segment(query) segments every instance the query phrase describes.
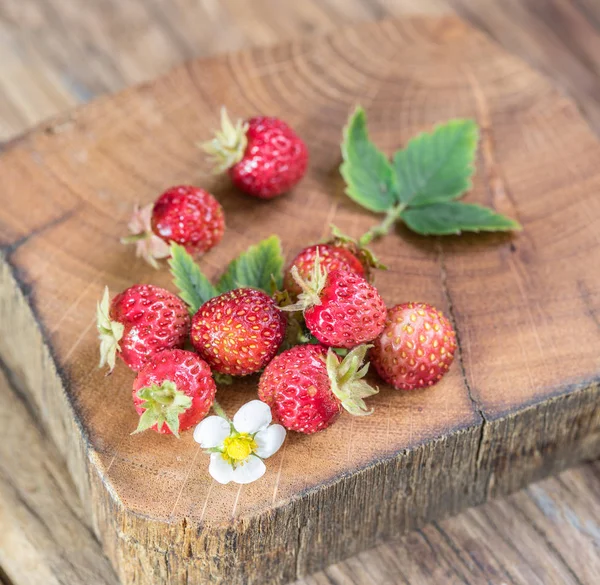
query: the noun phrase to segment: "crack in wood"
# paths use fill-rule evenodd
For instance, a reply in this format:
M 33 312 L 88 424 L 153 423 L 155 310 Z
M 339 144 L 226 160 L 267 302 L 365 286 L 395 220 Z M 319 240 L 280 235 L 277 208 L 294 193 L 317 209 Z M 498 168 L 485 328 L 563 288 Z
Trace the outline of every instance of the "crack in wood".
M 583 280 L 577 280 L 577 288 L 579 292 L 580 298 L 582 299 L 586 312 L 591 319 L 595 324 L 598 330 L 600 330 L 600 318 L 596 310 L 592 305 L 590 299 L 591 294 L 586 284 Z
M 478 486 L 479 476 L 482 460 L 483 449 L 487 428 L 488 420 L 482 407 L 474 396 L 468 379 L 464 362 L 460 330 L 458 326 L 451 295 L 447 280 L 447 273 L 442 243 L 438 238 L 436 243 L 438 250 L 438 254 L 440 266 L 440 277 L 442 290 L 448 309 L 448 315 L 456 334 L 457 352 L 456 359 L 464 386 L 467 392 L 468 397 L 474 408 L 481 418 L 479 429 L 479 434 L 475 459 L 476 464 L 475 475 L 475 485 Z M 489 477 L 486 481 L 485 493 L 487 493 Z
M 79 209 L 78 207 L 69 210 L 48 222 L 40 226 L 29 233 L 8 244 L 0 246 L 0 251 L 4 253 L 5 257 L 8 259 L 16 250 L 36 237 L 49 231 L 53 228 L 65 222 L 73 216 Z

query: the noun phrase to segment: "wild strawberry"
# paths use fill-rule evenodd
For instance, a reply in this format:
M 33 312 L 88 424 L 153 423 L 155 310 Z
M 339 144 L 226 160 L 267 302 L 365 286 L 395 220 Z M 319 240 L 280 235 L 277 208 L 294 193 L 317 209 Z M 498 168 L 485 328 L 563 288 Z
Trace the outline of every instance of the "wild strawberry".
M 301 277 L 305 279 L 309 278 L 313 270 L 316 257 L 319 256 L 322 268 L 328 272 L 335 270 L 349 270 L 361 276 L 365 277 L 365 268 L 357 256 L 348 249 L 343 247 L 326 244 L 317 244 L 303 249 L 292 261 L 285 274 L 284 279 L 284 288 L 294 297 L 300 294 L 302 291 L 301 287 L 295 282 L 291 272 L 292 267 L 296 267 Z
M 187 307 L 180 298 L 166 290 L 152 285 L 135 285 L 118 294 L 109 305 L 109 291 L 106 287 L 103 298 L 97 307 L 97 326 L 101 342 L 100 347 L 100 367 L 108 364 L 111 372 L 114 368 L 117 353 L 132 370 L 139 371 L 148 360 L 160 351 L 182 347 L 187 337 L 190 326 L 190 318 Z
M 259 398 L 270 406 L 274 419 L 288 429 L 307 434 L 311 434 L 324 429 L 331 425 L 341 413 L 343 408 L 355 415 L 370 415 L 373 410 L 368 410 L 363 399 L 378 392 L 363 380 L 370 364 L 362 365 L 367 349 L 365 345 L 355 348 L 342 360 L 332 350 L 320 345 L 300 345 L 284 352 L 274 358 L 265 369 L 260 379 L 258 392 Z
M 448 370 L 453 361 L 457 346 L 455 333 L 449 320 L 438 310 L 432 306 L 424 303 L 404 303 L 389 309 L 385 326 L 381 336 L 374 342 L 374 346 L 370 353 L 371 360 L 378 373 L 384 380 L 397 389 L 409 390 L 431 386 L 439 381 Z
M 138 256 L 142 257 L 155 267 L 157 267 L 156 259 L 169 257 L 169 243 L 175 242 L 185 247 L 190 254 L 198 255 L 206 252 L 219 243 L 223 236 L 225 228 L 224 213 L 220 204 L 210 193 L 197 187 L 184 185 L 173 187 L 164 192 L 154 203 L 143 208 L 136 208 L 129 226 L 132 235 L 123 239 L 123 243 L 136 243 Z
M 178 186 L 165 191 L 154 204 L 152 216 L 152 229 L 154 233 L 166 242 L 175 242 L 184 246 L 191 254 L 198 254 L 206 252 L 216 245 L 222 238 L 225 230 L 224 213 L 222 207 L 214 197 L 205 190 L 192 186 Z
M 211 375 L 211 371 L 207 363 L 192 352 L 176 349 L 163 351 L 151 357 L 138 374 L 133 385 L 133 398 L 136 410 L 140 416 L 139 424 L 135 432 L 139 432 L 150 429 L 163 434 L 172 434 L 178 437 L 180 431 L 184 431 L 199 423 L 208 413 L 214 401 L 216 390 L 216 385 Z
M 191 337 L 192 343 L 198 352 L 217 373 L 242 376 L 254 373 L 262 369 L 275 355 L 285 336 L 286 318 L 269 296 L 261 291 L 249 288 L 240 288 L 220 295 L 204 303 L 193 317 Z
M 329 273 L 322 269 L 319 256 L 316 257 L 312 273 L 306 281 L 300 274 L 296 266 L 292 267 L 291 274 L 302 290 L 298 297 L 298 303 L 281 308 L 286 311 L 303 310 L 306 325 L 310 332 L 324 345 L 342 348 L 352 348 L 360 344 L 372 341 L 380 334 L 385 323 L 386 315 L 385 305 L 377 290 L 358 274 L 345 270 L 334 270 Z
M 221 108 L 221 130 L 217 132 L 214 139 L 203 144 L 202 148 L 214 158 L 216 172 L 223 172 L 227 170 L 234 184 L 241 190 L 250 195 L 263 199 L 271 199 L 289 190 L 299 182 L 306 170 L 308 159 L 308 151 L 306 145 L 288 125 L 275 117 L 256 117 L 243 122 L 239 119 L 234 127 L 225 109 Z

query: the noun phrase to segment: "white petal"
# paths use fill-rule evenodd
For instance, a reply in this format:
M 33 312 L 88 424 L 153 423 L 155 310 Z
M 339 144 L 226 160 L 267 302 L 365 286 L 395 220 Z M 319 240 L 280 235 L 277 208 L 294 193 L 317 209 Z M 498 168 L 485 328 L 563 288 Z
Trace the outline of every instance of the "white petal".
M 258 479 L 263 476 L 266 470 L 266 466 L 260 458 L 253 455 L 250 455 L 247 459 L 237 465 L 233 472 L 232 479 L 235 483 L 242 484 L 248 484 Z
M 234 471 L 231 465 L 223 459 L 221 453 L 211 453 L 210 459 L 209 470 L 210 475 L 218 482 L 222 484 L 226 484 L 234 479 Z
M 285 439 L 286 435 L 286 430 L 282 425 L 276 424 L 260 431 L 255 435 L 254 439 L 258 447 L 255 452 L 260 458 L 268 458 L 278 451 Z
M 210 449 L 221 445 L 225 439 L 229 436 L 231 431 L 230 424 L 223 418 L 219 416 L 209 416 L 200 422 L 196 427 L 193 434 L 194 440 L 200 444 L 203 448 Z
M 271 411 L 269 406 L 260 400 L 252 400 L 244 405 L 238 410 L 233 419 L 233 424 L 236 430 L 240 433 L 247 433 L 252 434 L 268 426 L 272 419 Z

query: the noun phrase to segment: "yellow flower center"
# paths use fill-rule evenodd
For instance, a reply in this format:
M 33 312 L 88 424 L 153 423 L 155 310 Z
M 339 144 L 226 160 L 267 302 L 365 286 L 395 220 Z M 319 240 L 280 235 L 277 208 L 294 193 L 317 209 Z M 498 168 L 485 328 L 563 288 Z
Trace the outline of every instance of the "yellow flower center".
M 257 445 L 252 436 L 247 433 L 240 433 L 235 435 L 227 437 L 224 441 L 224 450 L 222 454 L 223 458 L 230 463 L 237 463 L 243 461 L 257 449 Z

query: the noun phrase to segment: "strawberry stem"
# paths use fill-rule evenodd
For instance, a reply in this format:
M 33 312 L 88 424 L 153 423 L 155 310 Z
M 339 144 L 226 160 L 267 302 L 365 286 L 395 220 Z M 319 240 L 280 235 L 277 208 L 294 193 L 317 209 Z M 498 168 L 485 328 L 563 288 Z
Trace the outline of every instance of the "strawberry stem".
M 132 244 L 147 239 L 151 237 L 151 233 L 147 232 L 143 232 L 134 234 L 121 238 L 121 243 L 126 244 Z
M 387 235 L 394 224 L 400 218 L 401 214 L 406 208 L 406 204 L 400 203 L 397 205 L 392 207 L 387 211 L 383 221 L 369 229 L 359 240 L 359 246 L 363 247 L 367 245 L 373 240 Z
M 222 418 L 223 418 L 229 422 L 231 422 L 229 418 L 224 410 L 219 403 L 215 400 L 212 405 L 212 407 L 216 415 Z

